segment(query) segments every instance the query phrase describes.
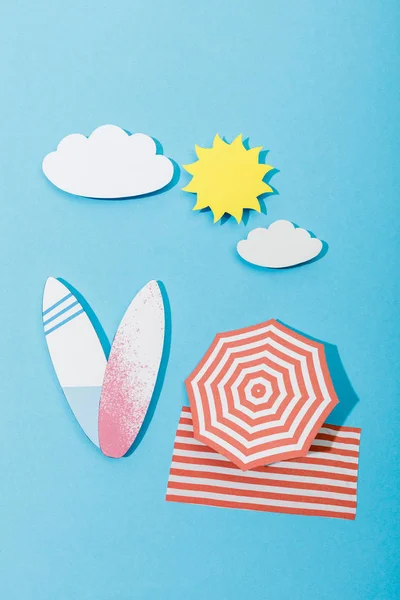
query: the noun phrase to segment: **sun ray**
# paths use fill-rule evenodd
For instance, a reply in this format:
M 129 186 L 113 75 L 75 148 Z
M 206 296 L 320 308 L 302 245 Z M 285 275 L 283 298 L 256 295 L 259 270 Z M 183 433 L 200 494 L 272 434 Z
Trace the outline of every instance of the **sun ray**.
M 224 147 L 228 145 L 219 135 L 220 134 L 216 134 L 213 141 L 213 148 Z
M 232 147 L 239 146 L 239 145 L 244 147 L 243 144 L 242 138 L 242 134 L 239 134 L 233 141 L 231 144 Z M 247 153 L 247 150 L 246 151 Z
M 195 162 L 187 165 L 183 165 L 183 167 L 186 171 L 192 175 L 194 175 L 198 166 L 199 166 L 199 161 L 197 161 Z
M 262 179 L 264 179 L 264 176 L 265 178 L 269 171 L 270 170 L 266 170 L 264 165 L 258 165 L 258 166 L 263 168 L 259 169 L 258 170 L 259 174 L 260 172 L 261 178 Z
M 264 182 L 262 182 L 262 185 L 260 186 L 261 192 L 260 190 L 259 195 L 267 193 L 273 193 L 274 190 L 273 189 L 270 185 Z
M 195 151 L 198 158 L 199 159 L 205 158 L 207 155 L 208 154 L 211 152 L 212 148 L 204 148 L 200 146 L 196 145 L 195 146 Z
M 201 210 L 208 207 L 209 205 L 209 200 L 206 195 L 202 195 L 198 193 L 197 196 L 197 200 L 196 204 L 193 208 L 193 210 Z
M 239 225 L 243 215 L 243 208 L 237 208 L 233 210 L 231 214 L 236 220 Z
M 274 192 L 273 188 L 263 180 L 274 167 L 259 162 L 262 147 L 248 148 L 244 145 L 242 134 L 238 135 L 231 143 L 226 142 L 220 135 L 216 134 L 211 148 L 204 148 L 196 145 L 195 149 L 198 160 L 183 167 L 193 178 L 182 190 L 197 194 L 197 201 L 193 210 L 200 210 L 209 207 L 213 214 L 214 222 L 219 221 L 225 213 L 234 217 L 238 223 L 242 220 L 244 208 L 260 212 L 261 208 L 258 197 L 264 194 Z
M 257 155 L 257 159 L 259 155 L 259 154 L 263 147 L 261 146 L 259 147 L 257 147 L 251 148 L 247 150 L 247 154 L 248 156 L 252 156 Z
M 183 188 L 182 187 L 182 191 L 184 191 L 196 193 L 197 192 L 197 188 L 196 184 L 193 179 Z
M 221 219 L 225 212 L 223 209 L 211 209 L 213 213 L 213 222 L 215 223 Z
M 261 210 L 261 208 L 260 203 L 256 197 L 245 202 L 245 204 L 243 207 L 243 208 L 255 210 L 255 211 L 260 212 Z

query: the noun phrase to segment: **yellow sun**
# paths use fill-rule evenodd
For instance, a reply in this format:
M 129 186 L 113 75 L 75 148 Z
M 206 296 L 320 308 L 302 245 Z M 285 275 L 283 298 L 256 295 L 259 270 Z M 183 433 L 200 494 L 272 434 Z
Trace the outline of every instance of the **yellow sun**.
M 263 194 L 274 190 L 263 180 L 266 174 L 274 168 L 270 166 L 259 162 L 259 154 L 263 147 L 246 149 L 240 134 L 230 145 L 217 134 L 214 139 L 212 148 L 203 148 L 195 146 L 197 156 L 199 160 L 183 167 L 194 177 L 183 190 L 197 194 L 197 203 L 192 210 L 200 210 L 208 207 L 212 210 L 215 224 L 226 213 L 234 216 L 238 223 L 241 221 L 244 209 L 252 209 L 260 212 L 260 204 L 257 198 Z

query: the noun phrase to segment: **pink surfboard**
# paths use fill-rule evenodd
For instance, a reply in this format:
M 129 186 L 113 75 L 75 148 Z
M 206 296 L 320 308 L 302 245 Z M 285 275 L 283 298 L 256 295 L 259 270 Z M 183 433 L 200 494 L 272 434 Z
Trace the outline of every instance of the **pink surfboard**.
M 115 458 L 119 458 L 126 454 L 136 438 L 145 417 L 153 394 L 162 356 L 164 340 L 165 324 L 164 306 L 160 289 L 156 281 L 150 281 L 135 297 L 126 311 L 115 336 L 111 349 L 105 373 L 100 401 L 98 426 L 100 448 L 105 455 Z

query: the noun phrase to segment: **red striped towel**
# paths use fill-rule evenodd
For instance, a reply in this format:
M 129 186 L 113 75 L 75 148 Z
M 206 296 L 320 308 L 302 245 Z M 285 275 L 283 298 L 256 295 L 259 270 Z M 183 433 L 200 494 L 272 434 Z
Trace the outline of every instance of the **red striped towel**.
M 324 424 L 317 435 L 306 457 L 278 462 L 246 471 L 241 470 L 226 458 L 194 438 L 191 409 L 183 406 L 176 436 L 166 498 L 169 501 L 283 513 L 354 519 L 356 512 L 360 429 Z

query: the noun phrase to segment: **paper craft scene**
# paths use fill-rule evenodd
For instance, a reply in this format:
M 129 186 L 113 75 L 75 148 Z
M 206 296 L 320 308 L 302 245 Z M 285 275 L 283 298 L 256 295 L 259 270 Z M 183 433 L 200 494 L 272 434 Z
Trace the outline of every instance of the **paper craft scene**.
M 3 121 L 0 184 L 3 205 L 2 416 L 0 423 L 2 450 L 0 597 L 9 600 L 188 600 L 400 600 L 399 437 L 398 383 L 399 321 L 397 150 L 400 131 L 395 86 L 400 38 L 400 6 L 392 0 L 383 7 L 372 0 L 332 3 L 259 1 L 241 5 L 230 2 L 130 2 L 31 4 L 24 1 L 8 5 L 0 22 L 4 50 L 1 57 Z

